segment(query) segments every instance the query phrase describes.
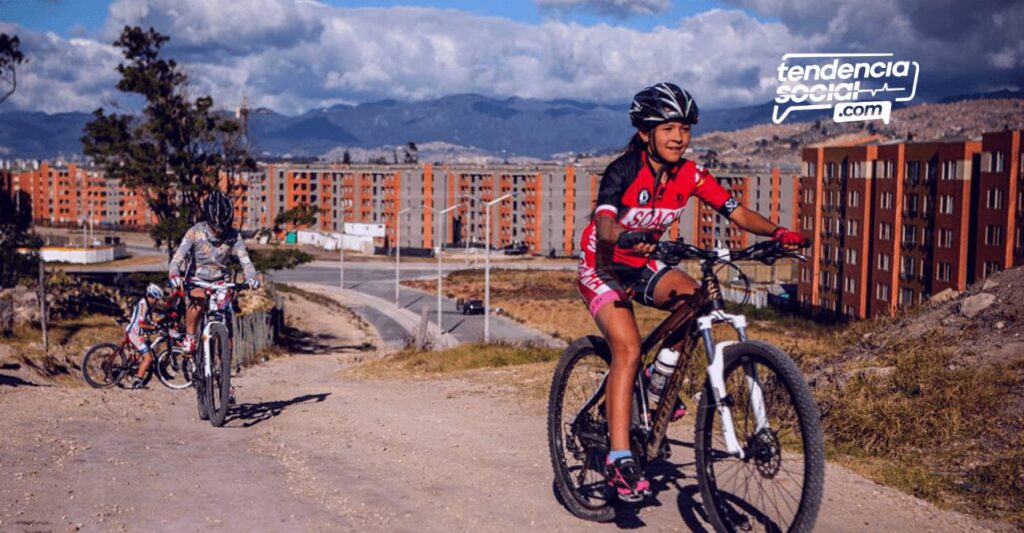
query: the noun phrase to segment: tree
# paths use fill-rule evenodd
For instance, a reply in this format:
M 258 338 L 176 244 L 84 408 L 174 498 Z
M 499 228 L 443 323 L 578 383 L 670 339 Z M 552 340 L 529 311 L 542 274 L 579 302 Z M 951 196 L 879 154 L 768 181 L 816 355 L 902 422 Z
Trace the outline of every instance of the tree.
M 405 149 L 405 153 L 404 162 L 407 164 L 414 164 L 418 162 L 418 148 L 414 142 L 408 142 Z
M 347 165 L 351 164 L 351 157 L 350 153 L 348 149 L 346 149 L 343 155 L 343 159 L 342 163 Z
M 121 48 L 125 61 L 116 68 L 121 77 L 117 90 L 144 97 L 145 105 L 140 116 L 123 113 L 106 113 L 102 108 L 95 110 L 93 120 L 86 124 L 83 138 L 84 153 L 104 169 L 108 175 L 143 195 L 158 221 L 149 231 L 157 246 L 165 247 L 169 256 L 188 227 L 200 219 L 200 201 L 210 192 L 219 188 L 219 178 L 222 171 L 242 168 L 249 164 L 247 141 L 243 142 L 238 122 L 213 112 L 213 100 L 208 95 L 190 99 L 187 76 L 175 61 L 162 57 L 162 48 L 170 39 L 152 29 L 126 26 L 113 46 Z
M 321 209 L 311 204 L 300 204 L 290 209 L 278 213 L 274 220 L 275 231 L 279 231 L 281 227 L 290 224 L 295 227 L 307 227 L 316 224 L 316 217 L 321 213 Z
M 10 36 L 4 33 L 0 33 L 0 84 L 10 86 L 6 91 L 0 85 L 0 91 L 5 91 L 0 94 L 0 104 L 13 95 L 17 87 L 16 67 L 26 61 L 24 55 L 19 49 L 20 41 L 17 36 Z
M 35 278 L 39 256 L 35 251 L 28 253 L 18 253 L 17 248 L 38 248 L 43 243 L 32 231 L 32 200 L 26 192 L 5 190 L 0 181 L 0 287 L 14 286 L 21 278 Z

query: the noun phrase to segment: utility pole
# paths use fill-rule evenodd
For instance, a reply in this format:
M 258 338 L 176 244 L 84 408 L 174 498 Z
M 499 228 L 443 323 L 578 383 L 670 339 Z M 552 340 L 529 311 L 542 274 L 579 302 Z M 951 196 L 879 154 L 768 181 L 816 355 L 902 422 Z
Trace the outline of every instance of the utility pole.
M 39 265 L 38 290 L 38 296 L 40 307 L 40 320 L 41 324 L 44 353 L 48 354 L 48 341 L 47 318 L 46 292 L 45 285 L 45 265 L 40 252 Z
M 442 220 L 444 215 L 459 207 L 462 204 L 456 204 L 446 209 L 442 210 L 438 213 L 436 224 L 436 233 L 438 241 L 437 264 L 437 324 L 442 336 L 444 333 L 442 322 L 442 255 L 444 239 L 442 232 Z
M 485 253 L 485 277 L 484 322 L 484 342 L 489 342 L 490 338 L 489 331 L 490 317 L 489 313 L 490 305 L 490 263 L 491 241 L 491 207 L 500 202 L 513 196 L 513 193 L 509 193 L 486 203 L 486 230 Z
M 397 212 L 396 214 L 395 221 L 396 236 L 395 243 L 395 303 L 396 307 L 400 307 L 400 225 L 400 216 L 404 213 L 412 210 L 412 207 L 408 207 Z

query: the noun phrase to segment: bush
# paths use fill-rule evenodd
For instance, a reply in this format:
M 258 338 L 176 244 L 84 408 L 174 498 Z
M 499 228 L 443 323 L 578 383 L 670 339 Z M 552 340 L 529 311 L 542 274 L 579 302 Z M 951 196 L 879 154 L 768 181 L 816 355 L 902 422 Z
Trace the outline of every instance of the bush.
M 256 269 L 261 272 L 265 273 L 272 270 L 276 270 L 293 269 L 300 265 L 313 261 L 314 257 L 310 254 L 299 250 L 274 248 L 268 251 L 260 250 L 256 250 L 250 251 L 250 256 Z

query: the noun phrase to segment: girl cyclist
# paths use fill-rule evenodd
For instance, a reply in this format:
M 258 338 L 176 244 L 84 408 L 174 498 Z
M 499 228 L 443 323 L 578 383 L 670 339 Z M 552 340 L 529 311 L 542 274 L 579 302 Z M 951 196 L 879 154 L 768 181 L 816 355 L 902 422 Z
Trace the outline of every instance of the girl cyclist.
M 603 175 L 592 220 L 582 233 L 577 287 L 612 351 L 612 361 L 606 387 L 606 403 L 611 445 L 605 468 L 609 482 L 624 502 L 640 502 L 650 493 L 650 485 L 630 452 L 629 431 L 633 383 L 640 360 L 640 336 L 632 308 L 632 301 L 665 310 L 674 310 L 685 306 L 700 285 L 688 275 L 649 258 L 664 231 L 679 218 L 690 196 L 696 196 L 741 228 L 759 235 L 770 236 L 788 247 L 797 246 L 802 239 L 800 234 L 779 226 L 737 203 L 710 173 L 694 162 L 683 157 L 691 140 L 691 127 L 699 121 L 698 107 L 688 92 L 671 83 L 660 83 L 637 92 L 630 109 L 631 123 L 637 130 L 624 153 L 607 167 Z M 677 415 L 685 413 L 680 404 Z

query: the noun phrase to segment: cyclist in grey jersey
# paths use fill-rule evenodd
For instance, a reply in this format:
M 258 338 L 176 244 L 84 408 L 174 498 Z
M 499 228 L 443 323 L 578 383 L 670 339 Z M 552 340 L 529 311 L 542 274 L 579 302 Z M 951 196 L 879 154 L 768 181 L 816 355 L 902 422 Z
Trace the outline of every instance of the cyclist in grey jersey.
M 257 272 L 248 254 L 243 240 L 237 230 L 232 227 L 233 217 L 233 208 L 229 198 L 221 192 L 214 192 L 209 195 L 204 204 L 204 213 L 206 220 L 195 225 L 188 230 L 169 264 L 170 285 L 177 287 L 182 286 L 186 259 L 191 251 L 195 261 L 195 271 L 192 278 L 208 282 L 224 281 L 228 275 L 227 263 L 231 255 L 235 255 L 241 263 L 247 283 L 253 289 L 258 288 L 260 284 L 256 277 Z M 189 306 L 186 311 L 186 334 L 183 346 L 190 354 L 197 346 L 195 334 L 205 299 L 205 290 L 196 288 L 190 292 Z
M 188 230 L 170 262 L 169 269 L 171 277 L 179 277 L 183 275 L 187 257 L 190 251 L 194 253 L 196 266 L 194 277 L 211 282 L 225 279 L 228 273 L 227 263 L 231 255 L 235 255 L 241 264 L 247 280 L 255 279 L 256 271 L 249 256 L 243 240 L 234 228 L 227 229 L 222 236 L 218 236 L 207 222 L 199 222 Z

